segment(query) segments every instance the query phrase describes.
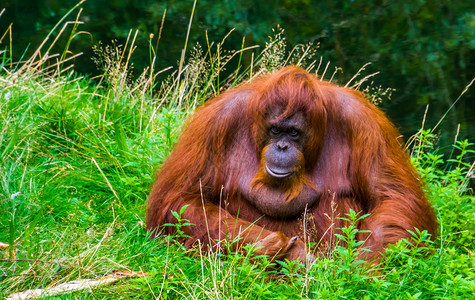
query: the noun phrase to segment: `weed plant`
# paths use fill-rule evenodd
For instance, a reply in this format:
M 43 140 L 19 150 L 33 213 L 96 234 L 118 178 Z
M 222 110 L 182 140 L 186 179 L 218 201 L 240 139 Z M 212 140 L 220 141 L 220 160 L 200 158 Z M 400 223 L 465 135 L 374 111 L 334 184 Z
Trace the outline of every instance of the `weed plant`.
M 316 56 L 316 45 L 301 45 L 288 52 L 279 28 L 261 52 L 252 48 L 224 53 L 222 43 L 208 43 L 205 48 L 196 45 L 187 59 L 183 58 L 176 69 L 154 71 L 157 50 L 150 46 L 151 66 L 134 80 L 131 76 L 131 60 L 136 33 L 131 33 L 126 45 L 99 46 L 97 61 L 104 71 L 104 75 L 94 81 L 74 74 L 66 65 L 71 57 L 67 48 L 62 55 L 50 55 L 46 41 L 31 58 L 21 63 L 12 63 L 8 48 L 0 51 L 0 241 L 8 246 L 0 252 L 0 298 L 28 289 L 47 288 L 73 280 L 101 277 L 115 270 L 145 271 L 150 276 L 124 279 L 117 283 L 50 297 L 65 299 L 106 299 L 125 298 L 148 299 L 389 299 L 471 299 L 475 293 L 474 225 L 475 199 L 468 186 L 473 173 L 474 144 L 468 141 L 455 141 L 452 154 L 448 159 L 437 153 L 436 134 L 423 128 L 411 141 L 412 161 L 422 175 L 428 195 L 435 208 L 440 225 L 439 236 L 432 243 L 426 231 L 413 231 L 411 238 L 390 246 L 380 264 L 368 265 L 359 258 L 365 250 L 355 239 L 359 229 L 354 225 L 364 216 L 352 211 L 346 217 L 350 224 L 337 238 L 333 252 L 321 257 L 308 267 L 292 261 L 272 262 L 265 256 L 254 257 L 252 247 L 247 246 L 239 253 L 225 252 L 207 253 L 186 249 L 173 237 L 162 236 L 152 241 L 144 227 L 145 202 L 155 173 L 171 150 L 184 120 L 198 105 L 227 88 L 291 63 L 303 66 L 329 80 L 340 71 L 328 72 L 329 66 Z M 244 69 L 240 63 L 243 51 L 257 53 L 250 67 Z M 178 236 L 188 221 L 181 218 L 183 211 L 175 212 Z M 220 78 L 232 59 L 239 62 L 227 78 Z M 364 85 L 365 77 L 350 84 L 365 91 L 374 90 Z M 75 34 L 77 22 L 70 22 L 62 28 L 72 27 L 71 39 Z M 161 71 L 169 74 L 166 80 L 158 81 L 157 76 Z M 375 99 L 388 94 L 380 91 Z

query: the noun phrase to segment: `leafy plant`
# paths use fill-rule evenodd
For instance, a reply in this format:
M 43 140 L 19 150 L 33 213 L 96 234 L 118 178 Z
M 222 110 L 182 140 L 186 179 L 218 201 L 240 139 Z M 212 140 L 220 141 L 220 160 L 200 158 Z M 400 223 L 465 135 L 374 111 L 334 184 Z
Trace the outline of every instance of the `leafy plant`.
M 171 238 L 176 238 L 189 237 L 182 229 L 182 227 L 187 226 L 191 226 L 195 224 L 190 223 L 189 220 L 185 219 L 182 218 L 182 214 L 184 213 L 186 209 L 189 205 L 184 205 L 180 210 L 179 212 L 173 211 L 174 210 L 171 211 L 172 215 L 176 218 L 176 223 L 167 223 L 162 226 L 168 227 L 172 227 L 176 230 L 176 234 Z

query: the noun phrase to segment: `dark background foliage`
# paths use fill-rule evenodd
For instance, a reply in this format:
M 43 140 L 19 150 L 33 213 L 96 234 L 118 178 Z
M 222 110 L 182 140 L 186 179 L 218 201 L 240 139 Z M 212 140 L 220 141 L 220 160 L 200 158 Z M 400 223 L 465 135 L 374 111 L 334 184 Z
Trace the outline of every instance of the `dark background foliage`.
M 319 54 L 343 70 L 338 76 L 340 82 L 346 82 L 367 62 L 371 62 L 368 72 L 381 72 L 374 79 L 374 84 L 396 89 L 390 101 L 386 101 L 380 105 L 398 126 L 407 139 L 420 128 L 426 106 L 429 105 L 426 127 L 434 126 L 475 75 L 475 10 L 472 1 L 428 0 L 341 0 L 337 1 L 285 0 L 230 0 L 224 1 L 198 0 L 190 34 L 189 49 L 197 42 L 206 45 L 205 31 L 212 41 L 220 41 L 231 29 L 235 29 L 226 41 L 226 48 L 240 50 L 244 36 L 246 46 L 257 44 L 263 46 L 278 24 L 285 29 L 285 34 L 290 46 L 306 42 L 320 43 Z M 81 20 L 85 23 L 79 29 L 91 33 L 77 36 L 70 50 L 85 53 L 76 60 L 76 70 L 81 73 L 94 75 L 99 73 L 91 59 L 93 55 L 92 46 L 98 43 L 109 44 L 112 39 L 124 44 L 130 29 L 139 29 L 137 48 L 134 54 L 134 65 L 137 70 L 150 64 L 149 47 L 149 34 L 158 35 L 165 8 L 166 17 L 158 51 L 158 68 L 176 65 L 184 45 L 189 20 L 193 5 L 193 0 L 176 0 L 162 1 L 88 0 L 82 6 Z M 0 19 L 0 35 L 13 23 L 13 57 L 17 62 L 28 47 L 27 54 L 37 47 L 54 25 L 79 0 L 3 0 L 0 7 L 7 9 Z M 461 127 L 459 138 L 475 138 L 475 88 L 471 88 L 450 112 L 440 128 L 441 145 L 448 145 L 452 143 L 458 123 Z M 9 43 L 5 37 L 0 47 L 5 47 Z M 75 13 L 69 19 L 74 20 Z

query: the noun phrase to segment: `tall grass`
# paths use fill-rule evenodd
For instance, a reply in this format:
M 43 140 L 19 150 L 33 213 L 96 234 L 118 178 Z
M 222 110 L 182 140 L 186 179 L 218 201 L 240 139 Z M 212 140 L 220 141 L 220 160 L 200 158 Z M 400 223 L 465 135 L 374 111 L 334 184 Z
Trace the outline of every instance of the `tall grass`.
M 413 148 L 413 160 L 427 185 L 427 193 L 435 207 L 440 225 L 440 236 L 432 244 L 425 232 L 414 232 L 412 238 L 391 246 L 381 264 L 369 267 L 358 260 L 359 244 L 354 241 L 358 228 L 349 226 L 340 237 L 349 247 L 337 247 L 332 255 L 322 258 L 308 268 L 286 261 L 272 267 L 266 257 L 252 257 L 252 248 L 240 254 L 202 253 L 185 249 L 171 237 L 150 240 L 144 226 L 145 203 L 154 173 L 171 150 L 185 118 L 201 103 L 225 89 L 288 64 L 298 64 L 326 79 L 334 79 L 339 71 L 316 56 L 316 45 L 300 45 L 288 52 L 282 32 L 279 28 L 261 51 L 251 48 L 228 52 L 223 50 L 226 37 L 217 43 L 208 42 L 204 47 L 197 45 L 184 57 L 179 67 L 156 71 L 154 67 L 157 49 L 150 47 L 151 66 L 135 79 L 130 76 L 131 62 L 137 32 L 131 32 L 125 45 L 98 46 L 96 62 L 105 73 L 93 82 L 72 72 L 67 62 L 73 58 L 67 49 L 56 55 L 48 53 L 67 27 L 72 29 L 68 42 L 77 32 L 78 20 L 56 26 L 64 29 L 54 39 L 46 39 L 33 56 L 19 63 L 12 63 L 9 48 L 1 51 L 0 69 L 0 241 L 9 246 L 0 252 L 0 296 L 35 288 L 47 288 L 75 279 L 98 278 L 115 270 L 144 270 L 150 276 L 133 279 L 123 279 L 121 283 L 60 295 L 61 298 L 101 298 L 226 299 L 362 298 L 367 299 L 395 298 L 408 299 L 425 298 L 469 299 L 475 293 L 475 281 L 473 252 L 475 200 L 468 187 L 468 180 L 473 174 L 473 143 L 456 140 L 452 156 L 446 159 L 437 153 L 435 135 L 424 128 L 417 136 Z M 377 101 L 390 95 L 390 90 L 367 86 L 368 76 L 359 76 L 349 84 L 366 91 Z M 253 61 L 246 69 L 240 64 L 243 51 L 252 51 Z M 236 71 L 227 70 L 228 78 L 222 76 L 232 60 L 237 61 Z M 353 211 L 348 217 L 354 224 L 360 216 Z M 161 73 L 169 75 L 165 81 L 156 80 Z M 158 43 L 152 36 L 150 45 Z

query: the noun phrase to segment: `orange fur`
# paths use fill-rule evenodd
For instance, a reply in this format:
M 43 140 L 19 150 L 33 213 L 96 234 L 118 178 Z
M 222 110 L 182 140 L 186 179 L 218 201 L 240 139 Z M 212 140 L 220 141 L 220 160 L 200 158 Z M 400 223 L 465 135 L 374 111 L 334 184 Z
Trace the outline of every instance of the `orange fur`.
M 195 225 L 182 228 L 190 238 L 184 240 L 186 247 L 200 239 L 202 245 L 217 247 L 222 240 L 240 239 L 236 246 L 252 242 L 264 247 L 257 253 L 272 255 L 285 252 L 284 256 L 304 260 L 307 250 L 302 240 L 318 242 L 322 250 L 333 246 L 334 234 L 346 223 L 340 219 L 351 209 L 372 214 L 358 224 L 359 229 L 371 230 L 371 234 L 359 237 L 372 252 L 368 258 L 375 258 L 389 244 L 410 236 L 407 230 L 425 230 L 434 235 L 437 229 L 436 217 L 422 190 L 420 180 L 401 144 L 398 131 L 381 110 L 368 102 L 360 92 L 322 81 L 299 67 L 287 67 L 275 73 L 261 77 L 239 87 L 232 89 L 209 101 L 199 108 L 187 123 L 175 148 L 159 171 L 147 202 L 147 228 L 157 234 L 159 229 L 172 234 L 172 227 L 161 227 L 166 223 L 176 222 L 170 211 L 179 211 L 182 206 L 189 204 L 183 216 Z M 270 118 L 286 118 L 301 112 L 306 121 L 307 135 L 300 171 L 290 180 L 281 183 L 268 179 L 261 163 L 261 154 L 265 148 L 266 125 Z M 299 242 L 293 242 L 293 236 L 300 236 Z

